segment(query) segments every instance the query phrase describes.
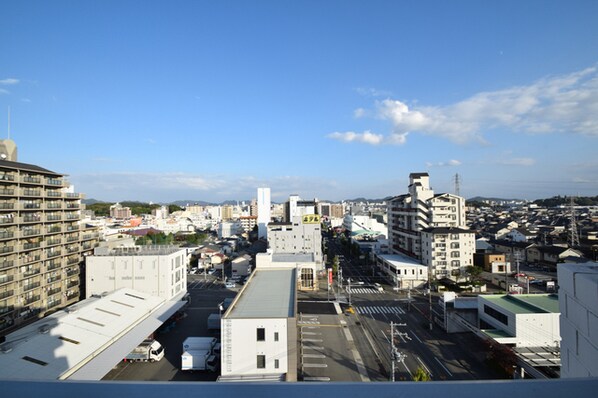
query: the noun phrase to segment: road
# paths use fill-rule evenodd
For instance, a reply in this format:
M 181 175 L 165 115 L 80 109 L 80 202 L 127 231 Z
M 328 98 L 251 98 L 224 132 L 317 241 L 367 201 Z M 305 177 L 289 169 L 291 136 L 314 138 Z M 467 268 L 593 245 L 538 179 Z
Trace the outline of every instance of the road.
M 421 367 L 435 380 L 465 380 L 490 379 L 498 377 L 488 370 L 484 362 L 485 355 L 482 343 L 471 334 L 447 334 L 435 326 L 430 331 L 428 318 L 429 310 L 428 298 L 414 291 L 409 297 L 407 292 L 397 292 L 384 280 L 373 272 L 371 266 L 361 264 L 359 260 L 352 257 L 344 247 L 335 240 L 330 240 L 328 244 L 332 255 L 339 255 L 342 277 L 346 280 L 342 288 L 336 286 L 337 298 L 351 302 L 358 323 L 363 327 L 364 333 L 374 355 L 371 358 L 364 354 L 369 368 L 376 369 L 381 365 L 386 371 L 384 377 L 388 380 L 391 374 L 391 321 L 395 326 L 395 349 L 404 356 L 404 360 L 395 362 L 395 380 L 411 380 L 417 369 Z M 385 292 L 380 292 L 373 287 L 373 283 L 381 283 Z

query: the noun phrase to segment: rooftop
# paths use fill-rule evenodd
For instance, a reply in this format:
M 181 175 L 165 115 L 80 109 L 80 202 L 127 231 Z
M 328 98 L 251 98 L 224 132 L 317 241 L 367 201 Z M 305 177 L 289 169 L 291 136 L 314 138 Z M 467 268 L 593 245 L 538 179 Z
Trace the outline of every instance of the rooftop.
M 416 260 L 412 258 L 399 254 L 384 254 L 382 255 L 378 255 L 378 257 L 388 262 L 392 265 L 397 268 L 403 266 L 418 266 L 426 268 L 428 267 L 420 263 Z
M 285 263 L 291 262 L 295 263 L 300 262 L 315 262 L 315 257 L 313 253 L 299 253 L 295 254 L 279 253 L 272 253 L 272 262 L 287 262 Z
M 104 247 L 96 248 L 94 251 L 94 256 L 137 256 L 160 255 L 169 255 L 185 249 L 176 246 L 168 245 L 145 245 L 141 246 L 118 247 L 111 249 Z
M 289 318 L 295 316 L 296 288 L 296 282 L 295 269 L 287 269 L 273 268 L 271 269 L 256 269 L 233 303 L 229 308 L 224 315 L 224 319 L 257 318 Z
M 531 295 L 481 295 L 480 298 L 484 299 L 496 304 L 509 311 L 516 314 L 535 313 L 560 313 L 558 300 L 558 296 L 555 294 L 535 294 Z

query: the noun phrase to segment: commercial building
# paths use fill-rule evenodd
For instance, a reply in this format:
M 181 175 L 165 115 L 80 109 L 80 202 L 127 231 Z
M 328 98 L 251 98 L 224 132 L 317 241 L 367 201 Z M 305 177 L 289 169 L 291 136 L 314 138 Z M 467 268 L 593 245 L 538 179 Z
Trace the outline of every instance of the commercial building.
M 428 173 L 410 173 L 409 193 L 392 198 L 388 203 L 388 219 L 389 247 L 392 254 L 403 254 L 423 262 L 430 267 L 430 275 L 436 278 L 449 278 L 457 281 L 465 266 L 473 264 L 473 253 L 475 253 L 475 244 L 474 233 L 466 229 L 465 204 L 465 198 L 447 193 L 435 194 L 430 185 Z M 446 246 L 446 242 L 439 242 L 445 238 L 447 228 L 452 228 L 455 233 L 454 245 L 459 244 L 459 248 Z M 434 261 L 432 257 L 432 250 L 439 256 L 447 259 Z
M 258 253 L 256 256 L 256 269 L 283 268 L 289 268 L 297 270 L 297 289 L 303 291 L 318 290 L 317 279 L 317 274 L 318 266 L 315 261 L 314 254 L 310 253 L 293 254 L 273 253 L 271 251 L 266 253 Z
M 256 380 L 297 381 L 297 375 L 296 270 L 290 268 L 286 269 L 256 269 L 222 317 L 221 324 L 221 336 L 222 348 L 220 381 L 247 381 Z
M 85 254 L 91 254 L 98 240 L 97 230 L 81 223 L 82 195 L 74 192 L 63 175 L 34 165 L 17 162 L 15 144 L 10 140 L 1 140 L 0 148 L 0 336 L 70 304 L 79 301 L 82 289 L 80 281 L 81 267 Z
M 315 262 L 319 270 L 323 270 L 323 265 L 322 244 L 320 220 L 319 216 L 311 214 L 293 218 L 293 222 L 276 222 L 268 224 L 268 248 L 272 253 L 279 254 L 312 254 Z
M 588 264 L 559 264 L 558 268 L 560 320 L 561 342 L 561 359 L 562 363 L 561 378 L 582 377 L 598 377 L 598 263 L 592 263 Z
M 86 297 L 125 288 L 131 289 L 168 300 L 185 292 L 187 284 L 187 255 L 185 249 L 174 246 L 134 246 L 110 249 L 106 248 L 97 248 L 92 256 L 88 256 L 86 260 Z
M 379 270 L 381 270 L 386 279 L 396 287 L 400 289 L 405 289 L 418 288 L 424 285 L 428 280 L 428 268 L 417 261 L 407 256 L 399 254 L 380 254 L 375 257 L 376 264 Z
M 506 344 L 516 347 L 545 347 L 553 350 L 559 346 L 561 340 L 559 322 L 559 300 L 557 296 L 552 294 L 514 295 L 478 295 L 478 309 L 480 328 L 485 334 L 501 344 Z
M 271 219 L 270 208 L 271 203 L 270 196 L 270 188 L 257 188 L 257 208 L 258 212 L 257 216 L 258 232 L 258 238 L 267 239 L 267 226 Z

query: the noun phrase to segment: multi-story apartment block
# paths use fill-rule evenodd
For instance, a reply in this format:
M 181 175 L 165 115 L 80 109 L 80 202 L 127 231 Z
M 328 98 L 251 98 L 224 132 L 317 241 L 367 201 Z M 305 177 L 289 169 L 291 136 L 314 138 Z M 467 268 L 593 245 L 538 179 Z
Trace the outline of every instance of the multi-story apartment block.
M 117 203 L 111 206 L 110 207 L 110 215 L 112 218 L 124 220 L 128 219 L 132 217 L 131 209 L 128 207 L 124 207 L 118 203 Z
M 82 194 L 72 192 L 64 176 L 38 166 L 16 162 L 16 155 L 4 153 L 0 160 L 0 336 L 5 334 L 37 319 L 79 300 L 83 287 L 80 283 L 80 267 L 85 255 L 92 253 L 98 241 L 98 234 L 95 228 L 81 224 Z M 0 141 L 0 151 L 15 144 L 9 140 Z
M 446 278 L 456 280 L 467 277 L 466 267 L 473 265 L 473 257 L 475 253 L 475 236 L 471 231 L 459 228 L 442 228 L 438 227 L 425 229 L 421 231 L 422 248 L 422 264 L 426 265 L 432 272 L 432 276 L 438 279 Z
M 248 232 L 252 231 L 257 224 L 257 216 L 241 216 L 239 219 L 241 225 L 244 232 Z
M 270 188 L 263 187 L 265 188 L 257 188 L 257 206 L 258 212 L 257 216 L 258 230 L 258 237 L 261 238 L 267 239 L 267 226 L 270 221 L 271 217 L 271 208 L 270 210 L 271 203 Z
M 322 258 L 322 243 L 320 219 L 318 215 L 305 215 L 301 217 L 294 217 L 293 222 L 277 222 L 269 223 L 267 232 L 268 240 L 268 247 L 271 252 L 275 254 L 306 254 L 310 253 L 314 255 L 314 260 L 318 272 L 323 268 Z
M 466 230 L 465 199 L 455 195 L 446 193 L 436 194 L 430 186 L 428 173 L 410 173 L 409 193 L 395 197 L 388 202 L 388 216 L 389 246 L 392 253 L 399 254 L 405 254 L 422 262 L 430 267 L 430 275 L 435 275 L 439 278 L 446 277 L 457 278 L 457 271 L 452 271 L 459 268 L 459 276 L 467 265 L 472 265 L 475 246 L 474 233 Z M 449 242 L 449 246 L 441 246 L 447 235 L 446 228 L 452 228 L 455 233 L 448 235 L 457 237 Z M 459 248 L 451 248 L 450 243 L 459 244 Z M 436 273 L 436 266 L 448 267 L 437 270 L 442 272 Z

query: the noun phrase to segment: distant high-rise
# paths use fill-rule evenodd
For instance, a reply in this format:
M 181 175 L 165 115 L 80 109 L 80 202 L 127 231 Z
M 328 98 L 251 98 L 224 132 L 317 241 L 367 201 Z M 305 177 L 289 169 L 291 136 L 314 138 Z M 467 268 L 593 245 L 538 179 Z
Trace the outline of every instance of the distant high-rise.
M 270 213 L 271 202 L 270 195 L 270 188 L 258 188 L 257 193 L 257 207 L 258 213 L 257 218 L 258 228 L 258 237 L 260 238 L 267 239 L 267 226 L 270 221 L 271 216 Z
M 81 194 L 73 192 L 64 176 L 38 166 L 16 162 L 16 145 L 10 140 L 0 140 L 0 193 L 0 336 L 20 327 L 38 318 L 78 301 L 82 293 L 80 271 L 85 255 L 92 253 L 98 239 L 97 231 L 81 223 Z

